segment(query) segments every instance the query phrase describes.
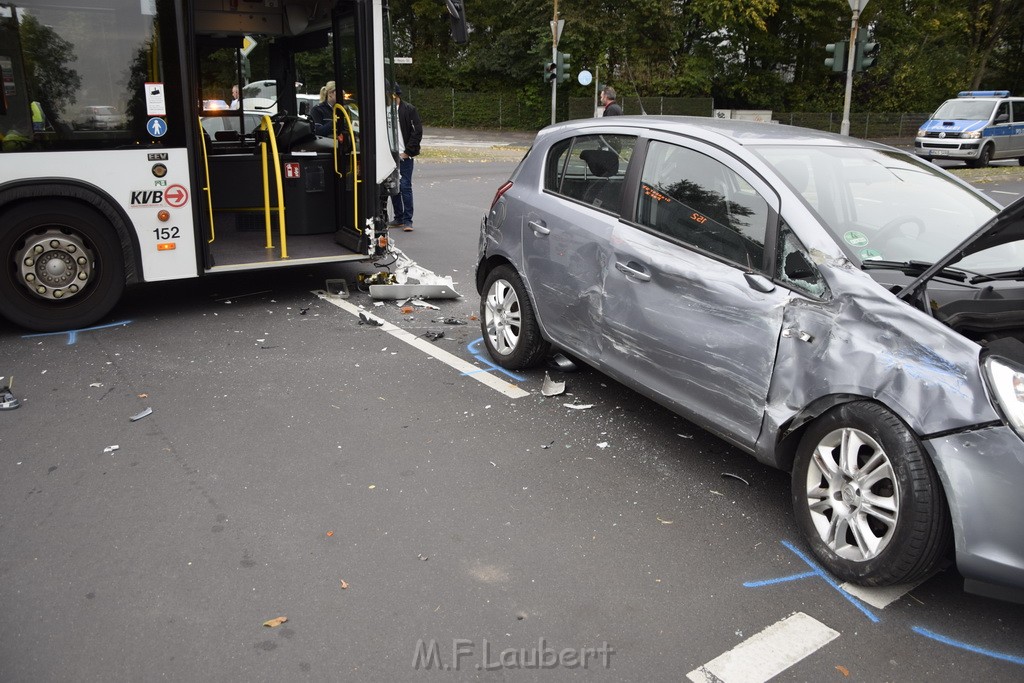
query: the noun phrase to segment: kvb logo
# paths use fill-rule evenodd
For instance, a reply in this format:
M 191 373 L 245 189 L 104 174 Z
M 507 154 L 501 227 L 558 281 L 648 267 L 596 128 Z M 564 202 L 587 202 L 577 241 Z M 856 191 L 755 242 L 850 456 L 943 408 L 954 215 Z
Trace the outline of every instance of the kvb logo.
M 173 208 L 179 208 L 185 205 L 188 201 L 188 193 L 187 189 L 180 185 L 175 184 L 170 186 L 165 190 L 139 190 L 131 192 L 130 203 L 131 207 L 139 207 L 156 206 L 166 204 Z
M 143 206 L 153 206 L 162 204 L 164 200 L 164 190 L 139 190 L 137 191 L 132 191 L 130 203 L 132 207 Z

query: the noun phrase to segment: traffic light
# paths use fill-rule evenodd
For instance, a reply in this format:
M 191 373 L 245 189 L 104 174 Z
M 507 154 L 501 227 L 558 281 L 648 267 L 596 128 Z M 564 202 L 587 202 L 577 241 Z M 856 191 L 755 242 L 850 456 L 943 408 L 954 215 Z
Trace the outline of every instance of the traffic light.
M 562 83 L 570 79 L 569 71 L 571 67 L 569 60 L 571 56 L 569 53 L 557 52 L 556 55 L 556 64 L 557 82 Z
M 871 40 L 869 33 L 866 29 L 859 29 L 857 34 L 856 51 L 854 65 L 854 70 L 860 72 L 872 67 L 877 63 L 877 56 L 880 50 L 880 44 Z
M 547 62 L 544 67 L 543 76 L 545 83 L 549 83 L 553 82 L 556 78 L 556 64 L 553 62 Z
M 824 60 L 824 65 L 835 72 L 845 72 L 847 69 L 848 47 L 848 41 L 842 41 L 835 43 L 827 44 L 825 48 L 827 53 L 832 55 Z

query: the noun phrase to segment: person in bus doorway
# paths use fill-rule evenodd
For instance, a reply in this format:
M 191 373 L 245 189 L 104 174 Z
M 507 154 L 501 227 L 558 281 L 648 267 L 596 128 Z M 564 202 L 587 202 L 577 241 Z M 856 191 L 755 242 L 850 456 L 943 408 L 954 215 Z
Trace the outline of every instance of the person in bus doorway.
M 401 227 L 405 232 L 413 231 L 413 196 L 412 181 L 414 166 L 414 158 L 419 154 L 423 131 L 420 117 L 416 108 L 401 98 L 402 91 L 397 82 L 393 87 L 393 98 L 398 114 L 398 141 L 400 184 L 400 191 L 398 195 L 392 195 L 394 217 L 391 227 Z
M 335 80 L 327 82 L 320 92 L 320 102 L 312 108 L 309 113 L 310 120 L 312 121 L 315 134 L 322 137 L 332 137 L 334 132 L 333 111 L 337 100 Z
M 617 94 L 614 88 L 606 85 L 600 94 L 600 99 L 601 103 L 604 107 L 603 116 L 614 116 L 623 115 L 622 107 L 616 101 Z

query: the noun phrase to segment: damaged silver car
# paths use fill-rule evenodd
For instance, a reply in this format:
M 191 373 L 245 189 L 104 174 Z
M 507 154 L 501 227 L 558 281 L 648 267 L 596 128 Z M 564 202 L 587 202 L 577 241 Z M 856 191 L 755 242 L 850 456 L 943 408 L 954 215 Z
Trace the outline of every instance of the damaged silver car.
M 617 117 L 577 121 L 546 128 L 497 195 L 482 222 L 477 279 L 485 344 L 496 363 L 513 370 L 536 365 L 554 348 L 561 349 L 792 476 L 792 497 L 797 524 L 819 561 L 837 577 L 864 585 L 900 584 L 927 577 L 953 549 L 968 590 L 1020 601 L 1024 588 L 1024 394 L 1024 204 L 1018 202 L 1001 213 L 998 205 L 939 168 L 880 144 L 785 126 L 691 118 Z

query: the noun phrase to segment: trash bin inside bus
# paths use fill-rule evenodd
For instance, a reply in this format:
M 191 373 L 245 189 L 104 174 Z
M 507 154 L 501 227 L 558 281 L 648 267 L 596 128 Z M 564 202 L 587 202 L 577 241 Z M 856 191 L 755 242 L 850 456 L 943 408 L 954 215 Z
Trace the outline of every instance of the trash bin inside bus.
M 332 233 L 337 229 L 335 215 L 335 187 L 332 155 L 323 155 L 287 154 L 282 157 L 282 178 L 286 213 L 286 232 L 291 235 L 307 235 Z

